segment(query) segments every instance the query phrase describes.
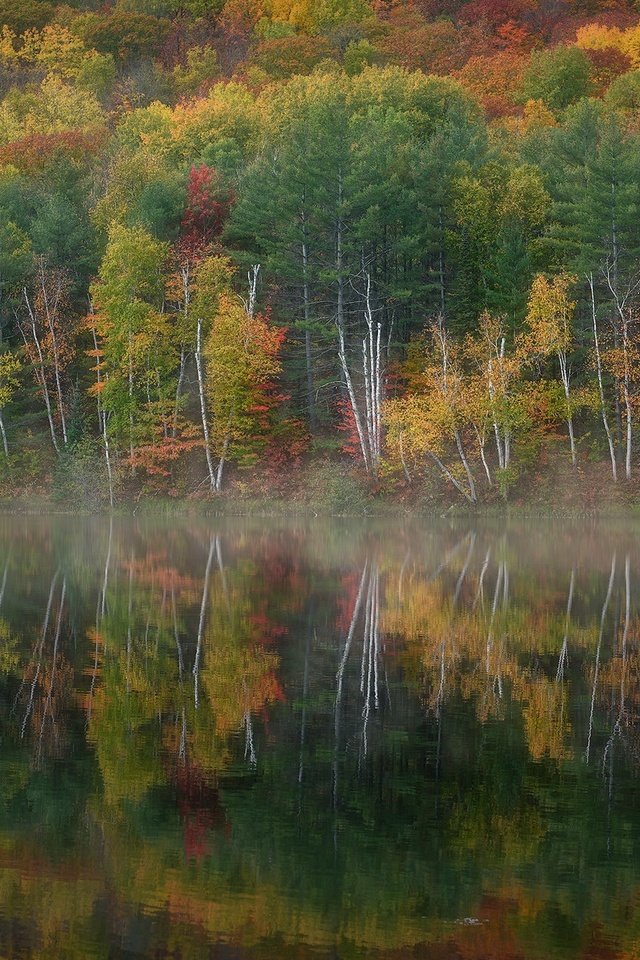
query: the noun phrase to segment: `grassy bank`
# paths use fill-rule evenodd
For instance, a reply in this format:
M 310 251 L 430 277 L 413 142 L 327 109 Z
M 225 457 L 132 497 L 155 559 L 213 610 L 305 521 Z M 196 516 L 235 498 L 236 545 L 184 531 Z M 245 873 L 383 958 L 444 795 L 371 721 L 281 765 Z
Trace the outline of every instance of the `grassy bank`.
M 388 474 L 373 482 L 348 461 L 328 460 L 311 462 L 294 475 L 268 476 L 239 472 L 230 475 L 223 493 L 212 494 L 198 485 L 187 486 L 172 497 L 146 486 L 134 491 L 123 483 L 117 493 L 114 510 L 116 514 L 289 517 L 293 516 L 416 517 L 521 517 L 572 518 L 602 516 L 611 517 L 640 516 L 640 484 L 635 480 L 612 483 L 607 464 L 580 462 L 576 469 L 561 458 L 549 461 L 533 474 L 520 476 L 509 491 L 494 487 L 482 490 L 478 504 L 468 503 L 436 474 L 409 480 Z M 26 513 L 92 514 L 110 511 L 107 492 L 98 474 L 84 464 L 65 464 L 37 483 L 21 483 L 16 475 L 0 497 L 0 508 L 3 512 Z

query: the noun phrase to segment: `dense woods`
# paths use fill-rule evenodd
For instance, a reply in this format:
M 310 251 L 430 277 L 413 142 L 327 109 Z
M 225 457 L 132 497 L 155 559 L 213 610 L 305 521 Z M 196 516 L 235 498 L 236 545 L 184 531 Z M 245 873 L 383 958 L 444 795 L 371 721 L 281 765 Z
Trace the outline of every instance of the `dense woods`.
M 370 495 L 471 504 L 527 495 L 543 482 L 581 489 L 586 502 L 632 498 L 636 476 L 640 380 L 640 14 L 632 3 L 570 0 L 226 0 L 117 0 L 111 3 L 0 0 L 0 475 L 4 495 L 113 503 L 149 494 L 204 498 L 228 490 L 271 496 L 332 487 L 343 500 L 357 487 Z

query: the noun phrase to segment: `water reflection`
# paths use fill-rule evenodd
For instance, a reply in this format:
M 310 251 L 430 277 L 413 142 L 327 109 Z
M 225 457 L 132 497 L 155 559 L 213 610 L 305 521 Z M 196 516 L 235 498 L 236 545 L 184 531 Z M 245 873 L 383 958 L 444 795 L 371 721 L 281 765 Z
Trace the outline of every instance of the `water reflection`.
M 0 519 L 0 955 L 8 957 L 142 956 L 155 957 L 405 956 L 462 957 L 635 957 L 640 955 L 639 553 L 634 529 L 574 526 L 291 523 L 35 519 Z

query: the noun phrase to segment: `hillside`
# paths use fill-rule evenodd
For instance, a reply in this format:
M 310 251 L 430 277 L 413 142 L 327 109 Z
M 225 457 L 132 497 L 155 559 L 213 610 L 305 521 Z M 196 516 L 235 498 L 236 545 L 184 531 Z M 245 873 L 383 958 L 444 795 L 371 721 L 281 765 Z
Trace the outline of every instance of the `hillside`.
M 119 0 L 109 3 L 0 0 L 0 477 L 4 500 L 54 497 L 71 505 L 116 503 L 148 496 L 204 499 L 226 493 L 306 498 L 319 488 L 336 501 L 357 494 L 410 503 L 470 504 L 541 497 L 588 504 L 635 501 L 640 367 L 640 14 L 635 4 L 538 0 L 371 0 Z

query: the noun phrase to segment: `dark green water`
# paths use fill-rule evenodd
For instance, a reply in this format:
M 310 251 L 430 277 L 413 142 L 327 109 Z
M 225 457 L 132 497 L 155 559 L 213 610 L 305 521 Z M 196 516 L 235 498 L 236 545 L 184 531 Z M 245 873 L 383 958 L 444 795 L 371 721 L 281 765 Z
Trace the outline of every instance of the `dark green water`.
M 0 517 L 0 958 L 279 958 L 575 958 L 601 960 L 640 958 L 640 548 L 632 525 L 495 525 L 310 522 L 93 520 Z

